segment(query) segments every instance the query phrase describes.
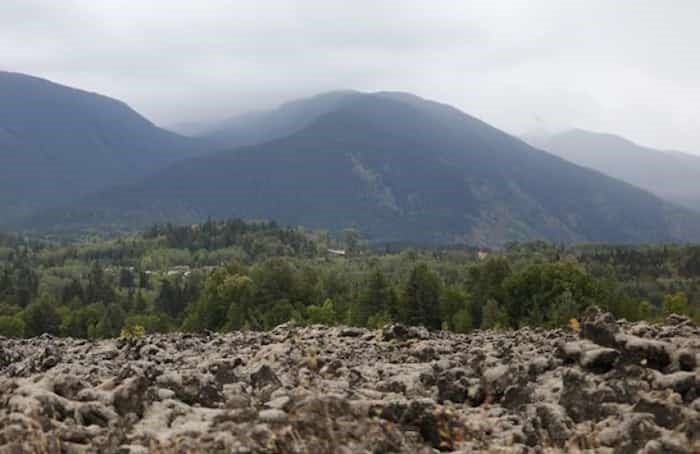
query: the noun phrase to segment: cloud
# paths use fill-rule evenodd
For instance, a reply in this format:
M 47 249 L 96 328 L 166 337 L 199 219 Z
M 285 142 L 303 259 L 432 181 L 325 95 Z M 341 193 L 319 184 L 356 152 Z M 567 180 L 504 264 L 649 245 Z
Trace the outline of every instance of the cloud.
M 4 0 L 0 5 L 0 63 L 4 69 L 25 72 L 122 99 L 158 123 L 168 124 L 184 121 L 210 121 L 252 109 L 266 108 L 288 99 L 339 88 L 404 90 L 452 104 L 497 126 L 517 134 L 540 128 L 560 129 L 572 126 L 619 133 L 644 144 L 664 148 L 677 148 L 700 153 L 700 126 L 695 100 L 700 99 L 700 59 L 696 58 L 695 44 L 700 41 L 700 30 L 695 23 L 700 5 L 693 0 L 617 2 L 590 0 L 433 2 L 417 1 L 352 1 L 328 0 L 243 2 L 220 0 L 179 0 L 139 2 L 123 0 L 77 0 L 57 2 L 50 0 Z

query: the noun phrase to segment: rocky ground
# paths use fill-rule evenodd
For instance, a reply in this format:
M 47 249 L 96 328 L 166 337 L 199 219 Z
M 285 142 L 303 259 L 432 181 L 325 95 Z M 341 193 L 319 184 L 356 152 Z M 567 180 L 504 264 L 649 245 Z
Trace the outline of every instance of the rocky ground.
M 608 314 L 590 309 L 581 323 L 581 334 L 568 330 L 523 329 L 513 332 L 482 332 L 460 335 L 392 325 L 378 331 L 350 328 L 280 326 L 271 332 L 197 335 L 178 334 L 98 341 L 43 337 L 25 340 L 0 339 L 0 452 L 247 452 L 378 452 L 599 452 L 700 453 L 700 330 L 682 317 L 671 316 L 665 325 L 617 322 Z

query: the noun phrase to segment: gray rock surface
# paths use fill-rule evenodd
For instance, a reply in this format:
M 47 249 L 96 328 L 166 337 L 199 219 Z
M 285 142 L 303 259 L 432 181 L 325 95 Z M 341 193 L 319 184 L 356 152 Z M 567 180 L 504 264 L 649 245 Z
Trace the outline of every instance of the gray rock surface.
M 564 330 L 523 329 L 509 332 L 478 331 L 466 336 L 392 324 L 379 331 L 340 327 L 282 325 L 267 333 L 175 334 L 96 341 L 42 337 L 22 340 L 0 338 L 0 452 L 136 453 L 147 452 L 333 453 L 378 452 L 499 452 L 510 453 L 561 452 L 700 452 L 700 330 L 686 319 L 671 316 L 666 324 L 616 322 L 611 315 L 591 308 L 582 321 L 582 334 Z

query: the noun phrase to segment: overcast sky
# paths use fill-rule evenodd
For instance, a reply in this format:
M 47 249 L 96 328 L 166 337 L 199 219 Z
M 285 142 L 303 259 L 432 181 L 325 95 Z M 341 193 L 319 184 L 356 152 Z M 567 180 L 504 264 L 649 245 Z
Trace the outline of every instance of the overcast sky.
M 616 133 L 646 145 L 700 153 L 700 2 L 696 0 L 650 1 L 639 0 L 465 1 L 347 1 L 321 0 L 293 1 L 155 0 L 0 0 L 0 68 L 35 75 L 121 99 L 160 125 L 214 120 L 252 109 L 268 108 L 284 100 L 335 89 L 403 90 L 451 104 L 513 134 L 577 127 Z

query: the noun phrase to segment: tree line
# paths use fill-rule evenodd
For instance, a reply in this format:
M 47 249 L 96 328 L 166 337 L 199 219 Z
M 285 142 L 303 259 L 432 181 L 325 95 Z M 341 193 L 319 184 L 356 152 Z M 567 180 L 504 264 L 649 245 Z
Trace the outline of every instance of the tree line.
M 228 220 L 192 226 L 155 225 L 141 235 L 66 244 L 49 244 L 6 237 L 0 248 L 0 336 L 36 336 L 44 333 L 85 338 L 113 337 L 129 331 L 151 332 L 254 329 L 265 330 L 287 321 L 377 327 L 393 321 L 465 333 L 477 329 L 506 329 L 527 326 L 559 327 L 578 316 L 588 305 L 597 304 L 628 320 L 657 319 L 673 312 L 700 319 L 700 247 L 692 246 L 557 245 L 543 242 L 513 243 L 481 260 L 473 249 L 369 247 L 353 232 L 335 235 L 262 223 Z M 328 253 L 329 248 L 344 248 L 349 254 L 340 257 Z

